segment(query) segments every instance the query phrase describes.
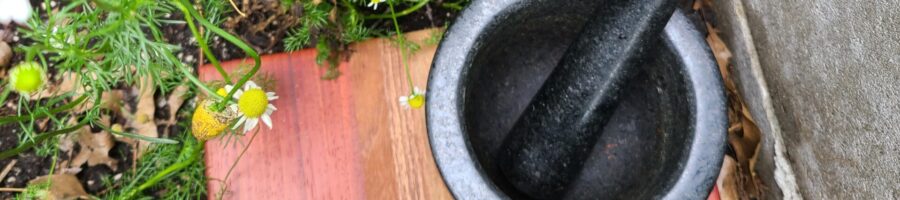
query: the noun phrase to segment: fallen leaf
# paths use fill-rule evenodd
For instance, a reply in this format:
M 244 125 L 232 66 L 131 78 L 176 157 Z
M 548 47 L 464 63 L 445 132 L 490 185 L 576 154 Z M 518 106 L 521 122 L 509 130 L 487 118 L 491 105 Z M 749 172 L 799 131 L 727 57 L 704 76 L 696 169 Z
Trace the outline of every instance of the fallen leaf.
M 115 113 L 120 112 L 123 105 L 125 96 L 124 91 L 120 90 L 113 90 L 109 91 L 103 92 L 101 99 L 101 103 L 100 107 L 111 111 Z
M 12 50 L 6 42 L 4 42 L 0 41 L 0 67 L 5 67 L 9 65 L 13 54 L 12 55 Z
M 181 106 L 182 106 L 186 99 L 185 95 L 189 88 L 184 85 L 180 85 L 175 88 L 171 93 L 168 98 L 167 103 L 169 110 L 169 118 L 167 122 L 168 125 L 175 125 L 177 116 L 177 112 Z
M 80 80 L 78 75 L 75 72 L 67 71 L 57 76 L 62 80 L 58 86 L 56 87 L 54 92 L 60 94 L 66 93 L 74 91 L 76 95 L 83 94 L 83 88 L 79 85 Z
M 111 169 L 116 172 L 118 161 L 110 157 L 109 156 L 109 151 L 114 147 L 115 143 L 112 135 L 105 131 L 102 131 L 98 133 L 92 133 L 89 127 L 85 126 L 78 130 L 77 129 L 78 139 L 78 143 L 81 148 L 79 152 L 72 160 L 70 166 L 76 167 L 80 166 L 86 162 L 89 166 L 93 166 L 101 164 L 107 165 Z M 108 125 L 108 118 L 104 118 L 105 122 Z
M 731 90 L 736 89 L 734 84 L 730 76 L 729 66 L 731 57 L 733 56 L 731 52 L 725 44 L 723 40 L 718 36 L 718 29 L 714 28 L 711 24 L 707 23 L 706 24 L 709 33 L 706 39 L 709 45 L 712 50 L 721 74 L 726 86 L 726 89 Z
M 42 176 L 28 182 L 29 185 L 50 183 L 50 187 L 49 188 L 41 199 L 48 200 L 87 199 L 90 197 L 81 184 L 77 177 L 69 174 L 56 174 L 52 175 Z
M 129 120 L 128 126 L 134 128 L 136 133 L 145 137 L 158 138 L 159 134 L 157 129 L 157 125 L 154 120 L 155 112 L 156 109 L 154 96 L 156 88 L 153 83 L 153 79 L 149 77 L 142 77 L 138 88 L 139 92 L 137 103 L 137 106 L 134 113 Z M 137 140 L 136 142 L 132 142 L 132 144 L 137 144 L 135 154 L 135 159 L 139 159 L 147 149 L 151 143 L 143 140 Z
M 725 200 L 738 200 L 737 172 L 737 168 L 735 160 L 731 157 L 726 155 L 723 160 L 722 166 L 720 170 L 720 173 L 716 182 L 716 186 L 718 189 L 720 199 Z
M 730 163 L 723 163 L 723 171 L 727 168 L 734 171 L 727 175 L 732 176 L 730 180 L 735 185 L 734 190 L 730 191 L 722 191 L 720 187 L 720 193 L 724 194 L 729 192 L 734 195 L 732 199 L 758 199 L 762 194 L 763 185 L 756 175 L 756 164 L 762 135 L 745 104 L 733 79 L 730 75 L 730 69 L 735 66 L 731 64 L 732 53 L 719 35 L 719 30 L 707 20 L 706 27 L 709 33 L 706 39 L 715 57 L 725 88 L 728 101 L 728 116 L 729 120 L 728 139 L 728 143 L 734 151 L 734 158 L 729 157 L 732 166 L 725 166 Z M 712 1 L 706 0 L 702 2 L 698 2 L 694 4 L 694 8 L 700 11 L 700 13 L 711 13 L 703 11 L 711 8 Z M 724 197 L 721 199 L 730 199 Z

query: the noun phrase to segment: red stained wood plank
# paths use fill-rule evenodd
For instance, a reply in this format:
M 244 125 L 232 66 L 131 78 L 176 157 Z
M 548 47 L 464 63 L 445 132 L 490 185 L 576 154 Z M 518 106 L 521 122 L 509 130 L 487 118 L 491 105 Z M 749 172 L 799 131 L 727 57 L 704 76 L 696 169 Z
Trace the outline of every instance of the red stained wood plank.
M 262 72 L 272 74 L 277 84 L 275 90 L 280 97 L 272 103 L 279 109 L 273 114 L 274 130 L 264 128 L 232 173 L 224 199 L 452 199 L 434 164 L 425 129 L 424 110 L 404 110 L 397 104 L 397 98 L 409 92 L 398 52 L 388 40 L 376 39 L 352 46 L 354 53 L 348 62 L 341 64 L 342 76 L 336 80 L 326 81 L 319 78 L 325 71 L 314 64 L 314 50 L 307 50 L 290 53 L 264 56 Z M 228 169 L 240 152 L 242 145 L 224 147 L 219 139 L 207 142 L 206 159 L 210 198 L 214 198 Z M 424 89 L 435 47 L 422 44 L 423 48 L 409 58 L 415 84 Z M 213 80 L 220 77 L 211 66 L 203 66 L 199 72 L 202 80 Z M 422 41 L 430 35 L 430 30 L 409 34 L 411 41 Z M 238 65 L 253 63 L 249 60 L 223 63 L 229 70 Z M 251 137 L 244 137 L 241 142 L 246 144 Z
M 361 199 L 364 195 L 360 166 L 358 161 L 356 139 L 350 102 L 347 79 L 340 79 L 333 81 L 323 81 L 319 78 L 323 70 L 314 64 L 314 52 L 307 50 L 292 53 L 266 56 L 263 61 L 264 65 L 260 73 L 270 73 L 276 80 L 275 90 L 280 98 L 272 103 L 279 109 L 272 115 L 274 129 L 263 128 L 253 143 L 233 171 L 228 181 L 229 186 L 223 197 L 227 199 L 319 199 Z M 207 174 L 210 179 L 209 188 L 211 199 L 219 190 L 223 178 L 243 147 L 239 145 L 223 146 L 224 140 L 209 140 L 206 149 Z M 203 67 L 200 72 L 202 80 L 212 80 L 220 77 L 212 67 Z M 243 63 L 241 60 L 222 64 L 230 71 L 234 67 Z M 251 137 L 243 137 L 240 142 L 246 145 Z
M 357 112 L 358 128 L 362 144 L 361 153 L 366 180 L 365 188 L 370 199 L 451 199 L 435 165 L 429 144 L 425 124 L 424 109 L 405 110 L 398 104 L 398 96 L 408 95 L 410 90 L 402 63 L 400 53 L 389 40 L 371 40 L 353 46 L 357 52 L 349 61 L 350 68 L 347 77 L 352 80 L 354 95 L 367 98 L 354 98 Z M 429 37 L 431 30 L 410 33 L 407 38 L 411 41 L 420 43 L 421 49 L 408 57 L 414 84 L 422 89 L 425 89 L 428 73 L 436 46 L 423 44 L 420 42 Z

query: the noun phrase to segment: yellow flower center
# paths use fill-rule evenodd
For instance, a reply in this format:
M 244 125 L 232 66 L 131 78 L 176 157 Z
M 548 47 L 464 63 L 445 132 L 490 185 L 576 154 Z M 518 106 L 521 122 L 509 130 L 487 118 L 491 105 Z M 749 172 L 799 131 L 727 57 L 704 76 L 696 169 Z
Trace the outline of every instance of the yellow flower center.
M 220 88 L 216 91 L 216 95 L 217 94 L 222 97 L 226 97 L 227 93 L 227 92 L 224 88 Z
M 425 99 L 424 95 L 414 94 L 408 101 L 409 106 L 413 108 L 421 108 L 425 103 Z
M 263 90 L 256 88 L 245 91 L 239 98 L 238 101 L 238 105 L 239 111 L 243 113 L 247 117 L 255 118 L 261 116 L 265 112 L 269 102 L 266 94 Z
M 11 86 L 17 91 L 21 93 L 28 94 L 36 92 L 43 86 L 45 73 L 42 67 L 38 63 L 32 62 L 28 62 L 19 65 L 10 71 L 10 76 Z

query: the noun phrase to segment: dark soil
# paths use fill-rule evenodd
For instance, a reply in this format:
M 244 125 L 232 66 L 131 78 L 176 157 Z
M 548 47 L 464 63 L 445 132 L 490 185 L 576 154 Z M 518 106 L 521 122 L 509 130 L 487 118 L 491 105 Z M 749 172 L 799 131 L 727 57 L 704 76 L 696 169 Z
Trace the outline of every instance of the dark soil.
M 17 162 L 6 176 L 0 178 L 0 186 L 12 188 L 23 188 L 30 180 L 49 173 L 50 167 L 52 160 L 48 157 L 40 157 L 35 155 L 33 151 L 27 151 L 17 156 L 7 159 L 0 160 L 0 172 L 15 159 Z M 18 145 L 18 134 L 20 131 L 19 124 L 13 123 L 0 125 L 0 150 L 6 150 L 14 148 Z M 0 107 L 0 116 L 6 116 L 15 115 L 15 111 L 5 106 Z M 0 199 L 11 199 L 16 193 L 6 192 L 0 192 Z
M 241 17 L 232 11 L 223 24 L 223 29 L 241 38 L 262 55 L 278 53 L 285 51 L 282 41 L 291 29 L 285 24 L 294 24 L 300 14 L 293 8 L 285 12 L 271 5 L 277 1 L 251 1 L 250 9 L 245 11 L 249 17 Z M 415 12 L 397 19 L 402 32 L 408 32 L 435 27 L 446 27 L 457 16 L 458 12 L 441 6 L 444 0 L 438 0 L 430 3 Z M 195 41 L 186 24 L 166 25 L 162 28 L 169 42 L 178 44 L 184 49 L 178 56 L 187 63 L 196 64 L 201 56 Z M 210 44 L 209 47 L 220 61 L 246 57 L 243 51 L 219 37 L 215 36 L 211 39 L 207 39 Z M 394 31 L 392 19 L 374 19 L 367 20 L 364 26 L 368 27 L 378 35 L 391 35 Z M 357 7 L 359 11 L 365 14 L 370 14 L 387 10 L 386 4 L 375 11 L 367 7 Z M 183 14 L 174 14 L 168 19 L 177 20 L 183 20 Z M 239 8 L 245 8 L 241 1 L 235 1 Z M 394 9 L 398 12 L 407 8 L 399 6 Z M 346 47 L 336 47 L 332 49 L 343 49 Z M 204 58 L 203 63 L 209 63 Z

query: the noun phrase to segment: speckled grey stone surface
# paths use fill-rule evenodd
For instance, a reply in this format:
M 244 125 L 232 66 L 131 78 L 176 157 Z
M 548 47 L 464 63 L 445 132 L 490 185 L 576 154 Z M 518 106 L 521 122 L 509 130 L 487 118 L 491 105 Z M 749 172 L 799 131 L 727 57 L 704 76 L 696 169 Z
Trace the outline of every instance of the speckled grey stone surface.
M 780 122 L 786 152 L 795 173 L 800 193 L 808 199 L 900 199 L 900 129 L 900 43 L 900 4 L 895 0 L 849 1 L 831 0 L 800 0 L 782 1 L 744 0 L 748 22 L 760 61 L 761 71 L 769 88 L 775 114 Z
M 487 126 L 501 126 L 510 121 L 502 116 L 517 114 L 507 106 L 525 105 L 533 94 L 525 95 L 527 87 L 535 89 L 541 85 L 529 84 L 506 84 L 505 79 L 520 73 L 507 73 L 503 76 L 477 80 L 491 80 L 498 86 L 482 85 L 473 88 L 471 74 L 485 73 L 485 69 L 505 68 L 540 73 L 531 68 L 555 65 L 566 45 L 556 40 L 573 39 L 573 35 L 554 27 L 560 26 L 567 30 L 578 17 L 579 8 L 588 8 L 576 2 L 593 3 L 589 0 L 566 2 L 550 0 L 499 0 L 495 1 L 476 1 L 464 11 L 447 33 L 437 52 L 429 79 L 427 112 L 429 136 L 433 152 L 441 173 L 450 190 L 457 199 L 497 199 L 520 198 L 515 191 L 503 189 L 503 179 L 492 179 L 491 164 L 482 164 L 491 160 L 479 155 L 490 151 L 490 147 L 478 144 L 478 138 L 493 138 L 490 131 L 468 132 L 479 125 L 472 121 L 486 121 Z M 691 124 L 679 127 L 691 130 L 673 132 L 670 144 L 679 144 L 680 148 L 669 148 L 662 152 L 673 152 L 684 156 L 671 156 L 664 165 L 643 165 L 652 170 L 642 171 L 632 168 L 593 172 L 579 177 L 612 179 L 621 174 L 620 179 L 632 184 L 610 181 L 611 187 L 579 180 L 585 190 L 573 191 L 569 199 L 601 198 L 587 193 L 606 190 L 623 199 L 627 195 L 633 198 L 656 199 L 705 199 L 715 181 L 724 151 L 724 133 L 727 128 L 721 80 L 711 54 L 700 33 L 683 13 L 674 15 L 666 27 L 659 47 L 668 51 L 654 60 L 663 60 L 662 65 L 647 68 L 655 70 L 668 69 L 667 77 L 680 77 L 678 82 L 670 82 L 664 87 L 647 87 L 648 100 L 672 93 L 682 94 L 686 97 L 671 105 L 679 105 L 686 116 L 672 117 L 658 116 L 665 119 L 679 119 Z M 623 160 L 635 152 L 612 153 L 602 148 L 595 148 L 594 153 L 602 156 L 592 156 L 601 164 L 603 159 Z M 510 24 L 522 29 L 510 29 L 512 34 L 487 40 L 492 35 L 481 33 L 477 30 L 509 28 Z M 489 112 L 496 109 L 474 109 L 479 102 L 499 102 L 490 107 L 505 108 L 503 112 Z M 621 123 L 623 130 L 636 130 L 642 121 L 631 121 L 635 123 Z M 498 94 L 489 100 L 473 98 L 479 94 Z M 664 135 L 654 126 L 648 126 L 650 135 Z M 486 64 L 495 59 L 475 59 L 478 58 L 503 58 L 501 63 Z M 633 110 L 642 111 L 651 106 L 632 106 Z M 600 147 L 624 149 L 625 145 L 611 146 L 602 145 Z M 518 11 L 518 15 L 504 15 L 503 12 Z M 518 103 L 504 103 L 510 100 L 525 100 Z M 613 193 L 619 186 L 626 192 Z M 507 90 L 491 90 L 500 85 Z M 513 43 L 501 43 L 514 37 Z M 547 40 L 530 40 L 546 36 Z M 541 9 L 521 9 L 530 6 Z M 540 83 L 539 78 L 528 82 Z M 532 17 L 538 14 L 551 17 Z M 544 44 L 563 44 L 558 47 Z M 689 140 L 673 140 L 681 137 Z M 664 159 L 641 159 L 655 161 Z M 468 91 L 482 91 L 473 94 Z M 658 110 L 667 108 L 661 105 Z M 530 45 L 535 48 L 521 47 Z

